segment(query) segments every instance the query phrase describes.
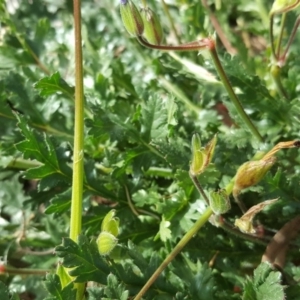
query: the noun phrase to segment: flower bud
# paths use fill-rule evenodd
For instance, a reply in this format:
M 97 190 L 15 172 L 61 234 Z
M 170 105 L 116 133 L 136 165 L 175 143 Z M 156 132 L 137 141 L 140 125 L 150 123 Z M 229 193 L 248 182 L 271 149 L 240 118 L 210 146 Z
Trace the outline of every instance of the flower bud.
M 244 189 L 257 184 L 265 175 L 274 164 L 276 160 L 276 157 L 272 156 L 267 159 L 263 159 L 255 161 L 249 161 L 240 166 L 236 174 L 235 183 L 234 182 L 233 193 L 234 197 L 235 197 Z
M 101 231 L 103 231 L 108 232 L 116 237 L 118 236 L 119 232 L 119 219 L 115 217 L 116 211 L 113 209 L 107 213 L 102 222 L 101 227 Z
M 211 161 L 214 151 L 217 139 L 215 134 L 214 138 L 204 147 L 206 148 L 201 148 L 201 141 L 199 136 L 197 133 L 193 135 L 192 140 L 192 161 L 190 167 L 190 171 L 191 175 L 195 176 L 201 174 L 209 164 Z
M 104 231 L 99 234 L 97 241 L 98 250 L 101 256 L 102 255 L 109 255 L 113 249 L 114 249 L 118 242 L 118 240 L 113 234 Z
M 121 0 L 120 9 L 121 17 L 124 25 L 126 29 L 129 33 L 130 34 L 136 37 L 142 35 L 144 28 L 144 26 L 142 18 L 138 10 L 134 4 L 131 0 Z
M 140 12 L 144 25 L 144 29 L 143 36 L 150 44 L 159 45 L 161 44 L 163 37 L 163 31 L 159 20 L 156 14 L 148 7 L 144 8 L 142 8 Z
M 275 0 L 273 3 L 270 13 L 270 15 L 276 14 L 285 13 L 296 8 L 296 7 L 300 5 L 300 0 Z
M 229 198 L 225 190 L 221 190 L 217 192 L 214 192 L 216 191 L 210 193 L 209 201 L 210 207 L 215 214 L 220 215 L 225 213 L 230 210 L 231 206 Z

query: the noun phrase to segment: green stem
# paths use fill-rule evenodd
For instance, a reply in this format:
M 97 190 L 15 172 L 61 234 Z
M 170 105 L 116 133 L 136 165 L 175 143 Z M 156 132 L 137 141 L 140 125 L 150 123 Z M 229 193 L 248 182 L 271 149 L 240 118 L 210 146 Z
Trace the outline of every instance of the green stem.
M 45 269 L 38 269 L 20 268 L 13 268 L 6 266 L 5 267 L 3 272 L 4 274 L 15 275 L 23 275 L 21 276 L 30 275 L 35 275 L 44 276 L 51 270 Z
M 212 45 L 209 49 L 210 53 L 216 69 L 223 84 L 229 96 L 237 111 L 239 115 L 253 135 L 261 142 L 263 142 L 263 139 L 259 132 L 250 119 L 244 110 L 238 98 L 234 92 L 230 83 L 227 77 L 219 59 L 214 45 Z
M 192 51 L 209 50 L 214 64 L 220 78 L 227 92 L 239 115 L 253 135 L 261 142 L 264 142 L 262 137 L 248 116 L 245 112 L 239 100 L 234 92 L 222 66 L 215 48 L 215 44 L 214 40 L 210 38 L 206 38 L 188 43 L 182 44 L 178 46 L 160 45 L 156 45 L 150 44 L 143 39 L 140 35 L 137 39 L 144 46 L 153 49 L 165 51 Z
M 276 57 L 275 45 L 274 38 L 273 27 L 274 19 L 274 15 L 272 15 L 274 14 L 270 15 L 269 32 L 269 36 L 271 45 L 271 50 L 273 58 L 277 61 L 278 59 L 277 55 Z
M 275 84 L 277 90 L 279 94 L 287 100 L 289 99 L 289 98 L 282 84 L 281 79 L 281 75 L 280 77 L 281 70 L 280 66 L 276 65 L 272 65 L 271 68 L 270 72 Z
M 276 55 L 279 59 L 280 55 L 280 51 L 282 39 L 283 35 L 284 27 L 286 20 L 286 13 L 283 13 L 281 19 L 280 32 L 276 47 Z
M 75 40 L 75 111 L 74 134 L 74 143 L 73 166 L 72 195 L 71 206 L 70 229 L 70 233 L 69 235 L 72 240 L 77 241 L 78 236 L 81 232 L 82 220 L 82 205 L 83 191 L 84 169 L 83 165 L 84 151 L 84 98 L 83 77 L 81 31 L 81 0 L 74 0 L 73 4 L 74 6 L 74 18 Z M 77 291 L 76 296 L 76 300 L 81 300 L 83 297 L 85 287 L 85 283 L 77 283 L 75 284 Z
M 200 183 L 197 177 L 191 174 L 191 172 L 189 172 L 189 175 L 195 186 L 202 197 L 203 197 L 209 207 L 209 200 Z
M 286 48 L 283 54 L 280 58 L 280 60 L 284 62 L 286 58 L 287 53 L 295 37 L 296 33 L 297 30 L 300 24 L 300 17 L 298 17 L 297 20 L 296 20 L 291 34 Z
M 168 19 L 173 32 L 175 36 L 177 41 L 176 41 L 179 45 L 180 41 L 180 36 L 179 36 L 177 31 L 172 17 L 170 13 L 169 9 L 164 0 L 161 0 L 161 1 L 163 8 L 164 11 Z
M 74 134 L 74 143 L 73 166 L 72 198 L 71 207 L 70 234 L 70 238 L 76 241 L 78 236 L 81 232 L 82 203 L 83 185 L 83 159 L 84 137 L 84 108 L 83 85 L 82 55 L 81 38 L 81 23 L 80 0 L 74 0 L 75 47 L 75 111 Z
M 183 237 L 168 256 L 166 258 L 154 273 L 139 292 L 134 299 L 134 300 L 138 300 L 142 298 L 142 297 L 163 271 L 168 265 L 185 246 L 208 220 L 213 213 L 209 206 L 192 227 Z

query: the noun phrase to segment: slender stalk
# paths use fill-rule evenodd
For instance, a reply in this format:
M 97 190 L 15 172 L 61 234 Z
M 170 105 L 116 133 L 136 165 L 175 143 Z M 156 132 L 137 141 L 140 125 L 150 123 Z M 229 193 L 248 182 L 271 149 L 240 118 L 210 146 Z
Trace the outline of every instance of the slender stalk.
M 234 199 L 236 203 L 237 203 L 243 214 L 245 214 L 247 211 L 247 209 L 245 205 L 240 199 L 238 195 L 234 195 Z
M 138 212 L 135 208 L 132 202 L 128 189 L 126 185 L 124 185 L 124 187 L 125 191 L 128 204 L 128 205 L 133 213 L 134 214 L 137 216 L 139 216 L 139 214 Z
M 209 200 L 200 183 L 197 177 L 197 176 L 192 175 L 190 171 L 189 174 L 189 175 L 195 186 L 202 197 L 203 197 L 209 207 Z
M 250 119 L 244 110 L 238 98 L 234 92 L 230 83 L 227 77 L 219 59 L 216 51 L 215 46 L 213 46 L 209 48 L 210 53 L 214 63 L 215 67 L 224 86 L 229 96 L 237 111 L 239 115 L 253 135 L 261 142 L 263 142 L 263 139 L 259 132 Z
M 276 54 L 275 47 L 274 37 L 273 28 L 274 19 L 274 15 L 272 15 L 274 14 L 270 15 L 269 32 L 269 36 L 271 45 L 271 49 L 272 55 L 277 62 L 278 58 Z
M 78 236 L 81 232 L 82 201 L 83 187 L 83 158 L 84 136 L 84 114 L 83 79 L 82 58 L 81 35 L 81 23 L 80 0 L 74 0 L 75 47 L 75 111 L 74 134 L 74 143 L 73 166 L 72 198 L 71 207 L 70 236 L 70 238 L 76 241 Z
M 298 28 L 300 24 L 300 15 L 295 22 L 293 29 L 291 34 L 286 48 L 283 54 L 280 58 L 280 60 L 285 61 L 287 53 L 294 39 Z
M 199 230 L 208 220 L 213 213 L 209 206 L 192 227 L 183 237 L 168 256 L 166 258 L 153 274 L 143 287 L 139 292 L 134 299 L 134 300 L 138 300 L 142 298 L 142 297 L 147 291 L 150 287 L 155 281 L 158 277 L 168 265 L 185 246 Z
M 253 135 L 261 142 L 263 142 L 263 139 L 259 132 L 245 112 L 239 100 L 234 92 L 222 66 L 215 48 L 215 44 L 214 40 L 210 38 L 206 38 L 188 43 L 182 44 L 178 46 L 160 45 L 156 45 L 150 44 L 143 39 L 140 35 L 137 40 L 144 46 L 149 48 L 154 49 L 165 51 L 192 51 L 209 50 L 214 64 L 216 69 L 223 84 L 227 92 L 239 115 Z
M 168 19 L 173 32 L 176 38 L 176 41 L 179 45 L 180 41 L 180 36 L 179 36 L 177 31 L 172 17 L 170 13 L 169 9 L 164 0 L 161 0 L 161 1 L 163 8 L 164 11 Z
M 74 134 L 74 143 L 73 166 L 72 195 L 71 206 L 70 233 L 69 235 L 72 240 L 77 241 L 78 236 L 81 232 L 82 220 L 82 206 L 83 190 L 84 170 L 83 166 L 84 150 L 84 102 L 83 79 L 82 53 L 81 22 L 81 0 L 74 0 L 74 18 L 75 40 L 75 111 Z M 76 300 L 81 300 L 83 297 L 85 287 L 84 283 L 76 283 L 75 286 L 77 290 L 76 296 Z
M 202 0 L 202 3 L 203 7 L 207 10 L 209 17 L 211 23 L 216 32 L 219 37 L 220 40 L 227 51 L 228 52 L 233 55 L 237 54 L 237 49 L 233 47 L 229 40 L 226 36 L 221 25 L 220 24 L 218 19 L 210 8 L 209 4 L 208 4 L 207 0 Z
M 44 276 L 51 270 L 45 269 L 38 269 L 20 268 L 14 268 L 6 266 L 5 266 L 3 271 L 0 272 L 0 274 L 18 275 L 26 276 L 27 275 L 35 275 Z
M 279 36 L 276 47 L 276 56 L 279 57 L 280 57 L 280 51 L 281 45 L 283 34 L 285 24 L 286 20 L 286 13 L 283 13 L 281 19 L 280 31 Z
M 207 48 L 207 40 L 209 39 L 198 40 L 193 42 L 182 44 L 177 46 L 163 45 L 155 45 L 151 44 L 146 41 L 140 36 L 137 37 L 139 43 L 148 48 L 153 49 L 164 51 L 198 51 L 203 50 Z

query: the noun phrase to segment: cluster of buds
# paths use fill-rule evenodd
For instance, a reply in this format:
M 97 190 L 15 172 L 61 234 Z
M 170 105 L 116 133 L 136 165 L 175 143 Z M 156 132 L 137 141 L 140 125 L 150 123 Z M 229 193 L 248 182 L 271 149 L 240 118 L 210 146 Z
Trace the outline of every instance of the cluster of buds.
M 161 44 L 163 37 L 163 31 L 157 15 L 148 7 L 143 8 L 139 11 L 135 5 L 131 0 L 120 0 L 120 11 L 122 20 L 125 27 L 128 33 L 135 37 L 141 36 L 147 40 L 150 44 L 157 45 Z

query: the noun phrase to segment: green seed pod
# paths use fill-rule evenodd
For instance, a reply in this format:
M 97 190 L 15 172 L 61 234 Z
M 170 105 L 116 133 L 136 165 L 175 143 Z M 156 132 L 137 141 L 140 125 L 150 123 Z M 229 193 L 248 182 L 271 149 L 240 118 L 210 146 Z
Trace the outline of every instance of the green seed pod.
M 201 151 L 201 141 L 200 136 L 196 133 L 195 133 L 192 138 L 192 161 L 190 167 L 190 172 L 193 176 L 194 175 L 200 174 L 203 166 L 204 157 L 202 152 Z
M 134 4 L 131 0 L 121 0 L 120 3 L 120 11 L 122 20 L 125 27 L 128 32 L 132 35 L 136 37 L 142 35 L 144 28 L 144 26 L 142 18 L 138 10 Z
M 233 194 L 235 198 L 243 189 L 244 189 L 257 184 L 265 175 L 274 164 L 276 161 L 276 157 L 272 156 L 267 159 L 263 159 L 255 161 L 249 161 L 240 166 L 236 174 L 236 177 L 233 189 Z
M 150 44 L 159 45 L 161 44 L 163 37 L 163 31 L 159 20 L 156 14 L 148 7 L 140 9 L 140 13 L 144 24 L 144 29 L 143 36 Z
M 270 13 L 270 15 L 276 14 L 285 13 L 294 9 L 298 6 L 300 5 L 300 0 L 275 0 L 273 3 Z
M 225 190 L 221 190 L 217 192 L 211 192 L 210 194 L 209 201 L 210 207 L 215 214 L 220 215 L 225 213 L 230 210 L 231 206 L 229 198 Z
M 201 148 L 201 141 L 199 136 L 197 133 L 193 135 L 192 140 L 192 161 L 190 167 L 190 171 L 191 175 L 195 176 L 200 174 L 204 171 L 211 161 L 214 152 L 217 139 L 216 136 L 204 147 L 206 148 Z

